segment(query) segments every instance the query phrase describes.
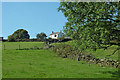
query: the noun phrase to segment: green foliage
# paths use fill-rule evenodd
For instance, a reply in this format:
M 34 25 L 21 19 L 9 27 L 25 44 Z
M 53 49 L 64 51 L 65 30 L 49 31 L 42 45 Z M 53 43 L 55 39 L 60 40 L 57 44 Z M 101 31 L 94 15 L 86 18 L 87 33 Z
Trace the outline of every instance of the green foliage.
M 90 49 L 94 49 L 95 50 L 99 48 L 108 48 L 106 47 L 111 46 L 111 42 L 112 40 L 116 40 L 119 41 L 120 39 L 119 34 L 120 36 L 120 30 L 116 27 L 120 22 L 120 3 L 114 2 L 115 3 L 109 2 L 100 2 L 102 3 L 94 2 L 61 2 L 59 7 L 58 10 L 63 12 L 68 21 L 65 25 L 64 28 L 64 32 L 68 34 L 67 35 L 71 36 L 75 41 L 75 46 L 79 47 L 80 50 L 84 50 L 88 48 Z M 119 45 L 119 42 L 118 44 L 115 45 Z
M 47 37 L 45 33 L 40 33 L 39 35 L 39 33 L 36 35 L 37 39 L 44 41 L 46 38 Z
M 29 39 L 30 36 L 29 35 L 27 31 L 23 29 L 19 29 L 13 33 L 13 35 L 15 38 L 16 39 Z
M 13 35 L 8 36 L 8 41 L 13 42 L 17 40 L 18 39 L 29 39 L 30 36 L 29 35 L 27 31 L 23 29 L 19 29 L 12 34 Z
M 53 45 L 55 46 L 51 49 L 56 53 L 57 53 L 57 55 L 65 58 L 69 55 L 73 55 L 72 56 L 80 53 L 77 52 L 81 52 L 80 51 L 72 47 L 71 45 L 62 43 L 63 44 L 59 44 Z
M 11 42 L 15 42 L 15 38 L 11 35 L 9 36 L 8 37 L 8 41 Z

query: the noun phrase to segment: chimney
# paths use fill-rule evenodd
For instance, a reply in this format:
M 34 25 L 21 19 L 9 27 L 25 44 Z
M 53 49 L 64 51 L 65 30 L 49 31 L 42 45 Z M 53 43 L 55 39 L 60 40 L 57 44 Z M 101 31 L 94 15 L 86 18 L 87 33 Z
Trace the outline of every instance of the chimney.
M 61 29 L 60 32 L 61 34 Z
M 52 35 L 54 33 L 52 30 Z

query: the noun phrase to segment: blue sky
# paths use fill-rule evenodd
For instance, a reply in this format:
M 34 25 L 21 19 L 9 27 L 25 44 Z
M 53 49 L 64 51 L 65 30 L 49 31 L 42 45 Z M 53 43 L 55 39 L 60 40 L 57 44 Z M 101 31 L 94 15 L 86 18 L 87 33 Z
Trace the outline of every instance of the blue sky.
M 52 31 L 57 32 L 63 29 L 63 27 L 67 21 L 67 20 L 64 16 L 62 12 L 58 12 L 57 8 L 59 7 L 60 3 L 58 2 L 3 2 L 2 5 L 2 35 L 5 39 L 6 38 L 10 35 L 15 31 L 18 29 L 24 29 L 28 31 L 30 35 L 30 38 L 36 38 L 36 34 L 39 33 L 43 32 L 47 34 L 48 37 L 49 35 Z

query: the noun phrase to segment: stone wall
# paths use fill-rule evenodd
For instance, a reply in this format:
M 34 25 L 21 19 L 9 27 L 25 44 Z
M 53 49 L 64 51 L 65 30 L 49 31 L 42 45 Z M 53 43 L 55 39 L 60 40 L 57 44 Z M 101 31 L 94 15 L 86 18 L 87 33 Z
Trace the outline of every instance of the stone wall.
M 117 60 L 110 60 L 105 58 L 103 59 L 96 58 L 93 56 L 89 54 L 85 54 L 76 49 L 73 49 L 72 46 L 64 44 L 60 44 L 58 45 L 57 45 L 51 48 L 53 52 L 54 50 L 55 54 L 56 52 L 58 56 L 65 58 L 69 58 L 75 60 L 80 61 L 80 60 L 88 62 L 90 64 L 97 64 L 101 66 L 101 67 L 106 66 L 115 67 L 116 68 L 120 68 L 120 62 Z

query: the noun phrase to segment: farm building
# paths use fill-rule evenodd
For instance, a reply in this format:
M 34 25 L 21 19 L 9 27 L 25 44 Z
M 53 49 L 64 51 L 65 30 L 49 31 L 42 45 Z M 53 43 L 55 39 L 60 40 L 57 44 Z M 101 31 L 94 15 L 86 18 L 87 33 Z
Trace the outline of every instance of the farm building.
M 0 37 L 0 41 L 3 41 L 3 37 Z
M 51 31 L 53 32 L 49 35 L 49 38 L 54 39 L 58 39 L 64 37 L 65 39 L 69 39 L 71 37 L 66 37 L 66 35 L 60 31 L 61 32 L 55 32 Z

